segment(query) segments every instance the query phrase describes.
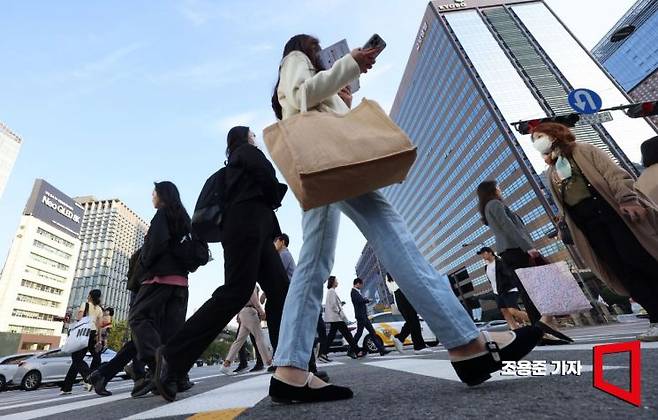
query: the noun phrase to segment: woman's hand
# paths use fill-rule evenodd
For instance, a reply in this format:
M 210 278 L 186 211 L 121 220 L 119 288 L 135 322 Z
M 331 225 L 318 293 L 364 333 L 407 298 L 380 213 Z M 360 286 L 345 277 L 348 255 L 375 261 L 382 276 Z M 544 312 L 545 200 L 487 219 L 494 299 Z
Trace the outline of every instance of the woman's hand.
M 621 204 L 620 209 L 622 213 L 630 217 L 630 218 L 634 223 L 642 219 L 646 216 L 647 212 L 645 208 L 638 204 Z
M 361 73 L 367 73 L 368 70 L 372 68 L 375 63 L 375 58 L 379 52 L 379 48 L 373 48 L 365 49 L 357 48 L 351 52 L 352 57 L 353 57 L 359 66 Z
M 351 108 L 352 100 L 352 95 L 351 88 L 348 84 L 348 86 L 346 86 L 338 92 L 339 97 L 344 101 L 348 108 Z

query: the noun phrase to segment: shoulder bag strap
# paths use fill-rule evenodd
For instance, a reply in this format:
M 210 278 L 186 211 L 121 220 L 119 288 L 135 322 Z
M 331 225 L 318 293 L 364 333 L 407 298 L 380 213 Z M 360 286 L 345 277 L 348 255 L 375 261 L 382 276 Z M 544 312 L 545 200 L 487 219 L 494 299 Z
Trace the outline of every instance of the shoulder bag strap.
M 86 317 L 88 315 L 89 311 L 89 304 L 88 301 L 85 305 L 85 309 L 83 313 L 83 317 Z

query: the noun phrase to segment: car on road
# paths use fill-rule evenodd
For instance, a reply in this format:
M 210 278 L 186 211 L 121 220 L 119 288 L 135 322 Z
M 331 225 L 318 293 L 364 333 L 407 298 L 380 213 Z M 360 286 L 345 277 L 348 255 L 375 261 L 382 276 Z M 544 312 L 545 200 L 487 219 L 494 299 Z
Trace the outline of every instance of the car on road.
M 35 353 L 32 352 L 28 353 L 23 353 L 0 357 L 0 392 L 5 391 L 8 383 L 12 380 L 18 368 L 19 363 L 28 358 L 32 357 Z
M 374 340 L 379 340 L 387 347 L 394 346 L 393 336 L 399 333 L 403 326 L 405 321 L 402 315 L 392 313 L 389 311 L 385 312 L 377 313 L 369 317 L 378 337 L 372 337 L 368 332 L 364 330 L 364 334 L 357 344 L 361 347 L 366 348 L 371 353 L 377 352 L 377 346 Z M 431 346 L 438 344 L 438 340 L 434 334 L 430 329 L 424 320 L 420 317 L 421 330 L 424 341 Z M 404 344 L 412 344 L 411 338 L 409 337 L 405 340 Z
M 11 384 L 17 386 L 27 391 L 34 391 L 44 384 L 62 383 L 72 362 L 71 354 L 63 352 L 59 349 L 56 349 L 32 356 L 19 362 L 18 367 L 12 379 Z M 101 363 L 108 363 L 117 353 L 107 348 L 101 355 Z M 84 360 L 89 364 L 91 363 L 91 356 L 88 352 Z

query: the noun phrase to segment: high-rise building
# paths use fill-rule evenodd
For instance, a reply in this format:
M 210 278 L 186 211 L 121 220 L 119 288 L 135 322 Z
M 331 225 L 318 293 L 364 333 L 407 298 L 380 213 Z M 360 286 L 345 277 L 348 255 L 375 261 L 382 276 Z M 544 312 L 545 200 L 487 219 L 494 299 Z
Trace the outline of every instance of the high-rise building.
M 14 238 L 0 278 L 0 331 L 21 333 L 20 350 L 45 350 L 59 345 L 67 305 L 80 249 L 79 235 L 84 209 L 73 200 L 45 181 L 37 179 Z
M 0 123 L 0 200 L 1 198 L 18 155 L 22 141 L 20 137 L 14 133 L 4 124 Z
M 427 7 L 390 115 L 408 134 L 418 149 L 418 157 L 405 183 L 384 189 L 384 194 L 405 218 L 421 252 L 440 272 L 448 274 L 456 294 L 465 302 L 489 288 L 482 262 L 474 253 L 481 245 L 494 246 L 493 235 L 481 220 L 477 205 L 476 188 L 481 181 L 498 179 L 507 204 L 522 217 L 539 251 L 550 259 L 569 259 L 569 255 L 561 241 L 547 237 L 554 231 L 553 217 L 557 210 L 541 177 L 547 166 L 531 144 L 531 140 L 515 131 L 510 123 L 572 112 L 566 98 L 573 88 L 588 88 L 600 93 L 604 106 L 628 103 L 628 100 L 592 57 L 543 1 L 529 0 L 442 0 L 431 2 Z M 644 119 L 630 119 L 621 111 L 614 111 L 612 121 L 594 125 L 579 124 L 573 129 L 578 139 L 599 146 L 627 168 L 640 159 L 639 145 L 654 132 Z
M 605 68 L 634 101 L 639 102 L 658 100 L 658 29 L 658 0 L 638 0 L 628 11 L 611 29 L 592 50 L 592 54 Z M 658 124 L 658 115 L 650 118 L 654 123 Z
M 390 306 L 395 301 L 385 284 L 386 278 L 386 269 L 376 256 L 373 250 L 367 243 L 355 267 L 356 276 L 364 280 L 364 286 L 361 291 L 362 295 L 371 301 L 368 305 L 369 312 L 376 312 L 376 308 L 384 309 Z
M 80 197 L 75 199 L 85 210 L 80 236 L 82 245 L 68 306 L 69 312 L 73 312 L 87 296 L 91 289 L 101 289 L 103 306 L 115 308 L 115 320 L 126 320 L 128 316 L 130 293 L 126 288 L 129 257 L 142 245 L 149 225 L 119 199 L 99 200 L 93 197 Z

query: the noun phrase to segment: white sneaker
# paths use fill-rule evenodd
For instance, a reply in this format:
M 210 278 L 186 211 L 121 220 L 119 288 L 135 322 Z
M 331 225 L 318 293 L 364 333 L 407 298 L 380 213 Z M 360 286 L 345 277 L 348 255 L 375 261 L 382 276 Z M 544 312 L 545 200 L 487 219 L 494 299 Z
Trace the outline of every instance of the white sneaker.
M 70 395 L 72 394 L 72 391 L 61 391 L 59 395 L 61 396 Z
M 85 390 L 88 392 L 89 392 L 94 388 L 92 384 L 85 382 L 84 385 Z
M 222 366 L 221 371 L 220 369 L 221 373 L 222 373 L 228 376 L 233 376 L 237 374 L 231 370 L 230 367 L 231 366 Z
M 638 341 L 649 342 L 653 342 L 658 341 L 658 323 L 651 323 L 649 329 L 645 332 L 637 336 Z
M 414 354 L 418 354 L 421 355 L 426 354 L 430 354 L 434 353 L 430 348 L 426 347 L 425 348 L 418 350 L 414 350 Z
M 395 337 L 393 337 L 393 342 L 396 349 L 400 354 L 402 354 L 404 353 L 404 349 L 403 344 L 400 340 Z

